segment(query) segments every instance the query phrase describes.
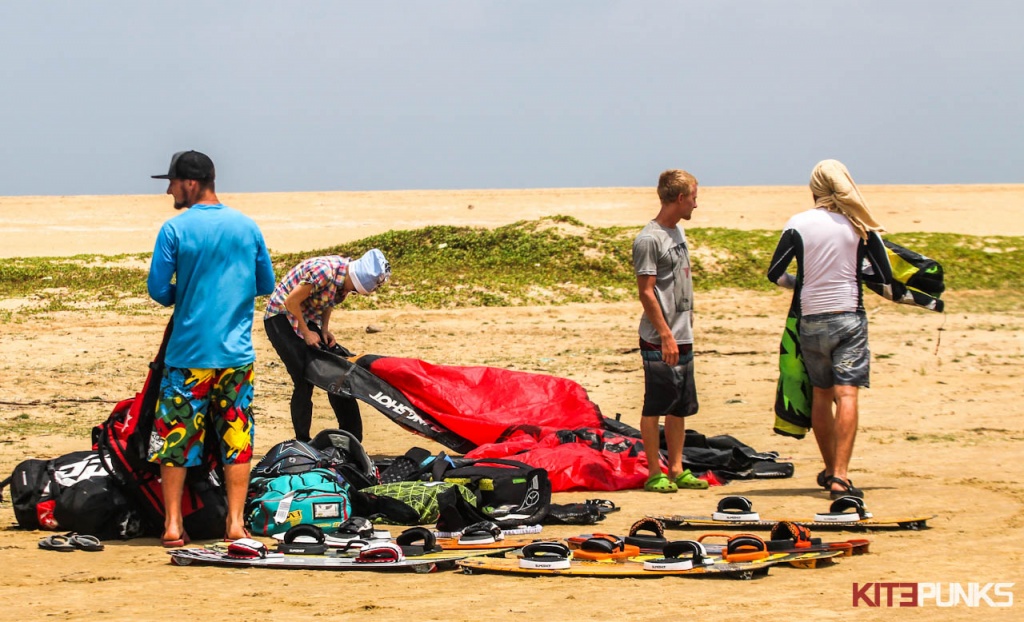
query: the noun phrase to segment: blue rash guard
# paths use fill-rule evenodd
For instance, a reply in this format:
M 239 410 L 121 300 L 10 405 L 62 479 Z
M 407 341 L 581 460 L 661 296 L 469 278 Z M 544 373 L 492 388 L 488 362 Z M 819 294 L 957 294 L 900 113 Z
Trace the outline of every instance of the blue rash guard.
M 223 369 L 254 363 L 255 355 L 251 337 L 255 296 L 271 294 L 276 284 L 269 253 L 261 232 L 253 220 L 235 209 L 219 204 L 197 204 L 165 223 L 158 233 L 147 283 L 150 296 L 164 306 L 174 306 L 174 326 L 167 348 L 165 362 L 169 367 Z

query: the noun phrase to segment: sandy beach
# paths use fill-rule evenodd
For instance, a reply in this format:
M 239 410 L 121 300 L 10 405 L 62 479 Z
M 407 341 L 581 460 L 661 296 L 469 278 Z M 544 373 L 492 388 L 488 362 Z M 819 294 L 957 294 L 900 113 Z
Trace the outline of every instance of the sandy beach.
M 948 292 L 946 314 L 925 313 L 866 294 L 873 358 L 872 389 L 862 392 L 860 430 L 850 472 L 875 516 L 934 515 L 926 531 L 870 531 L 871 553 L 817 569 L 776 568 L 758 580 L 529 578 L 444 572 L 432 575 L 250 570 L 173 566 L 155 538 L 108 542 L 104 552 L 55 553 L 36 546 L 47 533 L 16 529 L 9 498 L 0 506 L 0 618 L 12 620 L 149 620 L 219 616 L 243 619 L 503 620 L 524 618 L 573 620 L 782 619 L 1017 619 L 1024 594 L 1024 468 L 1019 459 L 1024 433 L 1024 309 L 981 313 L 963 311 L 972 292 Z M 726 495 L 747 495 L 762 515 L 811 515 L 828 509 L 828 496 L 814 485 L 820 462 L 813 439 L 795 440 L 771 433 L 778 345 L 789 294 L 721 291 L 698 295 L 696 370 L 701 409 L 688 425 L 708 435 L 730 434 L 759 450 L 774 450 L 797 467 L 792 479 L 735 481 L 726 486 L 661 496 L 641 491 L 560 493 L 556 503 L 606 497 L 622 509 L 594 528 L 546 526 L 544 536 L 570 536 L 587 530 L 622 534 L 646 514 L 706 514 Z M 583 385 L 605 414 L 638 426 L 642 399 L 642 369 L 634 348 L 639 303 L 441 310 L 339 311 L 332 321 L 340 341 L 355 352 L 406 356 L 440 364 L 497 366 L 569 377 Z M 169 312 L 156 308 L 131 316 L 82 311 L 15 318 L 0 327 L 0 478 L 28 456 L 48 458 L 90 447 L 89 429 L 107 416 L 113 404 L 139 390 Z M 658 208 L 651 188 L 568 189 L 304 193 L 220 196 L 258 221 L 273 253 L 311 251 L 380 232 L 434 225 L 494 226 L 561 213 L 598 226 L 642 226 Z M 0 258 L 150 252 L 159 224 L 173 215 L 170 196 L 0 197 Z M 1024 185 L 861 186 L 878 219 L 893 233 L 924 231 L 988 236 L 1024 234 Z M 792 214 L 811 206 L 806 187 L 702 187 L 699 206 L 688 226 L 778 230 Z M 1014 583 L 1014 607 L 853 608 L 852 585 L 867 582 L 958 584 Z M 290 435 L 287 376 L 257 321 L 257 455 Z M 443 448 L 406 432 L 363 404 L 366 448 L 375 455 L 398 455 L 415 445 L 437 452 Z M 323 393 L 317 391 L 314 430 L 334 425 Z M 825 540 L 859 537 L 855 532 L 820 532 Z M 939 258 L 948 272 L 956 269 L 956 257 Z M 370 335 L 364 328 L 371 323 L 384 329 Z M 704 532 L 673 531 L 680 539 Z

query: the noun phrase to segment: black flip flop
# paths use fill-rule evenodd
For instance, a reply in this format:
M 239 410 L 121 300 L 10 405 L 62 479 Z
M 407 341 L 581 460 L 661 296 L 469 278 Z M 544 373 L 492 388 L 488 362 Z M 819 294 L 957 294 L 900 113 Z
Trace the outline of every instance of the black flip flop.
M 40 549 L 64 552 L 76 551 L 76 547 L 71 543 L 68 537 L 63 535 L 51 535 L 40 540 L 38 544 Z
M 101 551 L 105 548 L 98 538 L 92 535 L 84 534 L 78 534 L 73 532 L 66 535 L 68 541 L 75 549 L 84 551 L 95 552 Z

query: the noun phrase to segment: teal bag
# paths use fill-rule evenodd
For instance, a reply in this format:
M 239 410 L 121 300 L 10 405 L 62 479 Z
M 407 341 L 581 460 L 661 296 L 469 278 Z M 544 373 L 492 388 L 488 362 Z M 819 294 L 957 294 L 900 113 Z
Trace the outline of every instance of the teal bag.
M 253 478 L 250 483 L 247 507 L 247 522 L 252 533 L 268 536 L 285 532 L 295 525 L 304 524 L 316 525 L 326 530 L 333 530 L 351 516 L 351 503 L 348 483 L 340 479 L 337 473 L 328 469 L 316 468 L 304 473 L 282 475 L 271 478 Z

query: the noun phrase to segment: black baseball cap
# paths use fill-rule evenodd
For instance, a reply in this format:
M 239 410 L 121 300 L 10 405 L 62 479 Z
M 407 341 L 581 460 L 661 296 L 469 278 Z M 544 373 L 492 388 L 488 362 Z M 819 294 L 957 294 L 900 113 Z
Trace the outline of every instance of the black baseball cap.
M 155 179 L 178 179 L 208 182 L 215 180 L 215 169 L 212 160 L 206 155 L 198 151 L 190 150 L 175 153 L 172 157 L 167 174 L 151 176 Z

